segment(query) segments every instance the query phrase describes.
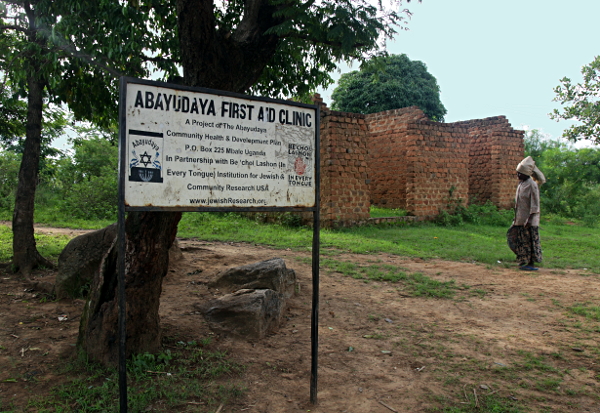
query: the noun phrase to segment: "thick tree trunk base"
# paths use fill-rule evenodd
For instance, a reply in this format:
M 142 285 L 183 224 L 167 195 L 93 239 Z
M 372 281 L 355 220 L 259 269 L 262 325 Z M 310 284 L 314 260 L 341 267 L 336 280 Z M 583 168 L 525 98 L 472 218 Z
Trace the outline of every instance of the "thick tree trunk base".
M 33 269 L 41 268 L 56 269 L 56 265 L 44 257 L 34 248 L 35 250 L 20 254 L 14 255 L 11 265 L 11 270 L 15 273 L 17 273 L 28 279 L 29 281 L 33 281 L 32 276 Z
M 169 249 L 174 241 L 181 213 L 167 212 L 129 213 L 126 223 L 126 277 L 125 281 L 127 306 L 126 326 L 127 330 L 126 349 L 126 356 L 147 352 L 154 353 L 161 351 L 161 334 L 158 311 L 163 278 L 167 273 L 169 261 Z M 119 335 L 118 330 L 118 299 L 117 295 L 118 277 L 117 271 L 118 253 L 116 240 L 104 259 L 98 277 L 94 280 L 81 322 L 77 348 L 84 352 L 90 360 L 99 362 L 106 366 L 116 366 L 118 362 Z

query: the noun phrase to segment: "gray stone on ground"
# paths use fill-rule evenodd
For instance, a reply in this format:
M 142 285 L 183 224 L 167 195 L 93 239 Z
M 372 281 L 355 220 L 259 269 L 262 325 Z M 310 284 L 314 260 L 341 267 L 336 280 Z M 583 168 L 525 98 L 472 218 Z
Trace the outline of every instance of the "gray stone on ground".
M 294 270 L 286 268 L 285 261 L 279 257 L 267 260 L 229 269 L 218 274 L 216 280 L 208 285 L 212 288 L 218 288 L 226 292 L 230 292 L 242 289 L 270 289 L 282 293 L 286 300 L 294 295 L 296 282 L 296 275 Z
M 209 302 L 195 305 L 196 309 L 202 312 L 211 329 L 216 332 L 235 335 L 249 339 L 261 339 L 278 328 L 284 309 L 284 299 L 283 294 L 269 289 L 243 289 Z
M 65 247 L 61 253 L 58 260 L 58 270 L 54 288 L 54 292 L 57 298 L 74 297 L 81 296 L 82 288 L 91 283 L 95 275 L 99 270 L 101 261 L 115 240 L 117 235 L 117 224 L 115 223 L 102 229 L 81 235 L 71 240 Z

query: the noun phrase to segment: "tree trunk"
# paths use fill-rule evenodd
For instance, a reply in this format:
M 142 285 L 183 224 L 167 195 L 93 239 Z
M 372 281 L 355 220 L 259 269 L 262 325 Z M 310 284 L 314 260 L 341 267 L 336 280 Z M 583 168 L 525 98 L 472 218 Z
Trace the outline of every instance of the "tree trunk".
M 33 269 L 41 265 L 53 267 L 52 263 L 41 256 L 37 250 L 34 235 L 34 213 L 35 193 L 38 179 L 40 158 L 42 121 L 43 99 L 44 82 L 36 79 L 33 71 L 28 76 L 28 103 L 26 133 L 26 137 L 19 175 L 12 226 L 13 236 L 13 270 L 29 277 Z
M 277 24 L 281 18 L 272 17 L 277 8 L 269 4 L 268 0 L 248 0 L 244 2 L 244 14 L 242 20 L 232 34 L 216 28 L 213 1 L 201 0 L 177 0 L 178 30 L 184 76 L 184 83 L 188 86 L 212 88 L 232 92 L 243 93 L 255 83 L 276 51 L 280 40 L 275 34 L 265 35 L 265 31 Z
M 175 212 L 133 212 L 128 215 L 126 222 L 126 290 L 127 312 L 126 322 L 127 332 L 126 344 L 127 356 L 144 352 L 157 353 L 161 348 L 161 334 L 158 312 L 163 278 L 167 273 L 169 261 L 169 250 L 175 238 L 181 213 Z M 107 366 L 116 366 L 118 361 L 118 311 L 117 288 L 118 281 L 117 266 L 118 248 L 115 242 L 105 258 L 99 275 L 93 283 L 80 326 L 78 348 L 84 351 L 91 360 L 97 361 Z

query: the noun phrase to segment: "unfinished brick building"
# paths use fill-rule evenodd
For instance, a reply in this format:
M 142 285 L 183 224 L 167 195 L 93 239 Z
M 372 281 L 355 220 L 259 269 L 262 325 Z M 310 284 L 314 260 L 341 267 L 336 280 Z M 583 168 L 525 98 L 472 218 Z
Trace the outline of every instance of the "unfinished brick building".
M 451 123 L 431 122 L 417 106 L 367 115 L 337 112 L 328 109 L 317 96 L 314 100 L 321 104 L 321 218 L 323 226 L 340 226 L 364 223 L 369 219 L 370 205 L 405 209 L 409 214 L 422 219 L 434 218 L 450 199 L 461 199 L 464 204 L 489 201 L 501 208 L 511 208 L 517 182 L 514 170 L 523 157 L 523 131 L 514 130 L 504 116 Z

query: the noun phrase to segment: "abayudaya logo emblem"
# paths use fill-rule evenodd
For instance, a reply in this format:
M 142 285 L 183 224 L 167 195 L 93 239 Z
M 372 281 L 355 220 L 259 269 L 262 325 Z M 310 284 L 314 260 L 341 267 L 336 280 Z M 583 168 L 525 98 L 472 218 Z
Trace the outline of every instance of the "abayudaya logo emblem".
M 163 183 L 162 168 L 162 155 L 163 133 L 134 130 L 129 129 L 129 152 L 130 156 L 129 163 L 129 181 L 140 182 L 150 182 Z

